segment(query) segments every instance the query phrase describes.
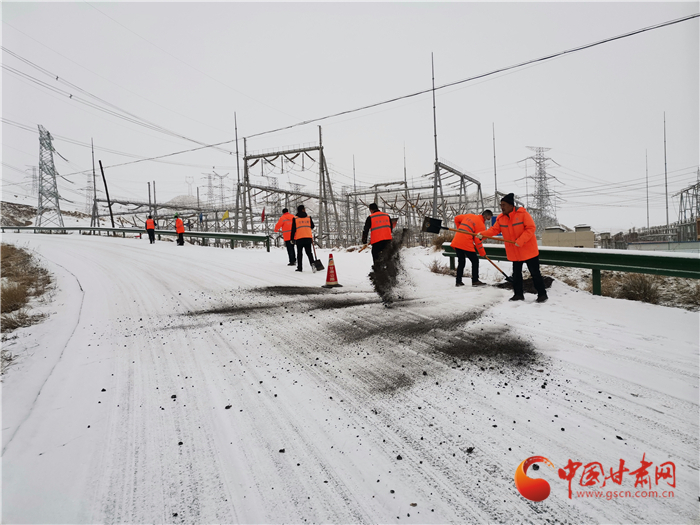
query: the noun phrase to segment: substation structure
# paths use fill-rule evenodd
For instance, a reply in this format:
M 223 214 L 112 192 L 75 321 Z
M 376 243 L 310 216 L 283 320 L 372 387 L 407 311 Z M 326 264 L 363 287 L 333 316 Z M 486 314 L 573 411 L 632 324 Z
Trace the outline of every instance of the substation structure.
M 249 154 L 244 138 L 243 177 L 235 185 L 233 198 L 201 203 L 193 198 L 190 202 L 157 204 L 153 201 L 140 202 L 112 199 L 111 203 L 126 207 L 114 213 L 118 223 L 142 227 L 148 214 L 154 215 L 160 229 L 174 229 L 174 213 L 178 213 L 185 223 L 187 230 L 244 233 L 259 233 L 270 235 L 275 245 L 282 245 L 282 235 L 273 231 L 284 207 L 295 215 L 298 205 L 303 204 L 315 223 L 314 236 L 318 247 L 348 247 L 360 244 L 364 225 L 369 213 L 368 205 L 374 201 L 397 222 L 396 230 L 406 229 L 403 239 L 406 246 L 429 245 L 435 235 L 420 232 L 425 217 L 441 218 L 445 227 L 454 228 L 453 217 L 465 213 L 482 213 L 486 201 L 497 215 L 498 207 L 493 195 L 484 199 L 480 181 L 442 160 L 436 163 L 434 171 L 417 177 L 418 184 L 409 186 L 405 168 L 402 180 L 379 183 L 370 186 L 340 185 L 331 180 L 319 131 L 319 143 Z M 279 178 L 289 178 L 289 188 L 280 187 Z M 292 183 L 292 176 L 309 184 Z M 314 186 L 314 191 L 305 191 L 307 186 Z M 103 199 L 96 199 L 101 203 L 108 203 Z M 436 214 L 432 212 L 436 202 Z
M 379 183 L 369 186 L 341 186 L 340 193 L 333 189 L 339 186 L 331 180 L 321 140 L 317 145 L 284 149 L 252 154 L 244 153 L 243 180 L 237 184 L 233 231 L 247 233 L 264 233 L 270 235 L 279 243 L 281 238 L 276 240 L 273 229 L 284 207 L 294 215 L 298 205 L 303 204 L 314 221 L 316 228 L 314 232 L 316 242 L 319 247 L 341 246 L 346 247 L 360 244 L 365 220 L 369 214 L 368 205 L 374 201 L 397 222 L 397 228 L 409 230 L 404 237 L 404 244 L 410 246 L 429 243 L 433 235 L 420 232 L 424 216 L 431 216 L 435 185 L 437 181 L 438 204 L 437 213 L 446 226 L 453 227 L 447 219 L 461 213 L 481 213 L 484 203 L 480 181 L 440 161 L 435 172 L 420 176 L 425 182 L 417 186 L 409 186 L 404 172 L 404 181 Z M 318 192 L 304 192 L 299 184 L 291 184 L 289 189 L 279 188 L 279 178 L 285 175 L 285 164 L 289 174 L 291 165 L 315 176 L 315 180 L 305 179 L 318 186 Z M 252 172 L 259 169 L 267 184 L 254 183 Z

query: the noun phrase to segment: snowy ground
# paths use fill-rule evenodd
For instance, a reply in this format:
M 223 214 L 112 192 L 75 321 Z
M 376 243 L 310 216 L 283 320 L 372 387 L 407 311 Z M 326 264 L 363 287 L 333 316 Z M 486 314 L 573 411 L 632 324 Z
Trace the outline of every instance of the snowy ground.
M 407 281 L 396 307 L 385 309 L 369 285 L 370 253 L 333 252 L 341 288 L 323 289 L 326 273 L 293 272 L 282 249 L 216 249 L 140 239 L 6 233 L 2 240 L 32 249 L 56 278 L 58 288 L 43 324 L 20 330 L 4 346 L 22 357 L 4 378 L 2 393 L 2 523 L 270 523 L 293 522 L 369 523 L 522 522 L 690 523 L 698 520 L 698 313 L 594 296 L 555 281 L 546 304 L 507 302 L 510 292 L 495 287 L 455 288 L 453 278 L 429 273 L 428 262 L 441 256 L 422 248 L 403 251 Z M 631 473 L 650 460 L 651 490 L 673 491 L 673 497 L 568 497 L 568 484 L 547 467 L 528 475 L 548 479 L 553 492 L 541 503 L 527 501 L 516 491 L 512 477 L 520 462 L 533 455 L 546 456 L 560 470 L 571 460 L 617 470 L 621 459 L 629 470 L 619 486 L 609 479 L 602 491 L 640 491 Z M 669 461 L 675 464 L 676 487 L 655 478 L 655 467 Z M 482 281 L 500 283 L 500 273 L 482 264 Z M 318 255 L 327 267 L 329 250 L 321 250 Z M 582 467 L 571 486 L 577 489 Z

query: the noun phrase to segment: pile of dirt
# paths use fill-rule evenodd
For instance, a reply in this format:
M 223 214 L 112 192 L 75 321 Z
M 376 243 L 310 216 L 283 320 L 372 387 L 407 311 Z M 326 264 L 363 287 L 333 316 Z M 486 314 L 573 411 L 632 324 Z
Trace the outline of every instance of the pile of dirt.
M 369 274 L 370 281 L 374 289 L 381 298 L 385 305 L 389 305 L 399 297 L 396 291 L 399 280 L 398 278 L 403 269 L 400 252 L 402 247 L 404 237 L 408 233 L 408 229 L 403 229 L 399 232 L 394 232 L 393 238 L 388 247 L 381 252 L 380 258 Z
M 536 294 L 538 293 L 534 286 L 532 276 L 523 280 L 523 289 L 524 293 Z M 546 289 L 550 288 L 554 280 L 552 277 L 547 276 L 543 276 L 544 285 Z M 509 282 L 505 282 L 494 285 L 497 287 L 503 289 L 513 289 L 513 284 Z

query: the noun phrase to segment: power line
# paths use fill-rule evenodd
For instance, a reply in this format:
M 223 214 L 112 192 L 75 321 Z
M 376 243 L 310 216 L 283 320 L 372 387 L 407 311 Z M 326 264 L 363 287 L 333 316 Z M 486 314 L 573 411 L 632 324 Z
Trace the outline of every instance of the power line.
M 60 95 L 126 121 L 168 135 L 202 145 L 206 144 L 202 142 L 188 137 L 163 127 L 136 115 L 113 104 L 68 81 L 10 50 L 4 46 L 0 46 L 3 51 L 61 83 L 100 102 L 108 107 L 104 107 L 76 96 L 72 93 L 61 89 L 10 66 L 3 64 L 2 68 L 7 71 Z M 230 150 L 221 149 L 224 153 L 233 154 Z
M 449 87 L 494 75 L 499 73 L 544 61 L 621 39 L 689 20 L 700 17 L 700 12 L 677 19 L 650 26 L 612 37 L 559 52 L 523 62 L 464 79 L 399 97 L 368 105 L 358 108 L 344 111 L 318 118 L 308 120 L 273 130 L 266 131 L 251 135 L 245 138 L 250 138 L 285 130 L 296 127 L 368 109 L 428 93 Z
M 188 116 L 151 100 L 133 91 L 86 67 L 72 59 L 62 54 L 52 47 L 48 46 L 3 20 L 2 23 L 8 26 L 52 52 L 73 63 L 96 76 L 103 79 L 128 92 L 152 104 L 197 123 L 218 131 L 225 131 Z
M 94 146 L 94 150 L 146 161 L 146 158 L 140 155 L 98 146 Z M 34 134 L 38 134 L 37 130 L 33 127 L 28 125 L 19 123 L 3 117 L 0 120 L 7 125 L 13 126 Z M 55 140 L 65 142 L 87 148 L 93 148 L 91 144 L 64 136 L 51 134 Z M 156 160 L 153 162 L 162 162 L 171 165 L 199 168 L 207 168 L 212 167 L 210 163 L 205 165 L 199 164 L 189 164 Z M 220 168 L 225 169 L 233 169 L 233 166 L 220 165 L 216 165 Z M 82 172 L 71 173 L 65 176 L 80 174 L 84 173 Z

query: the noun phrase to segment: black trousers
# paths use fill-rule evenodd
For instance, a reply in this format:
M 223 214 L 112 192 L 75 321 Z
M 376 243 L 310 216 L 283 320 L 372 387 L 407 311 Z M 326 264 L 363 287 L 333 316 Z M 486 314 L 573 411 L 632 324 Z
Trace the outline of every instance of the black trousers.
M 178 233 L 177 244 L 178 245 L 183 246 L 184 244 L 184 233 Z
M 296 262 L 295 250 L 291 240 L 287 241 L 285 241 L 285 245 L 288 253 L 289 261 L 290 264 L 295 264 Z
M 547 295 L 543 279 L 540 270 L 539 255 L 525 261 L 513 261 L 513 279 L 514 295 L 523 295 L 523 284 L 522 269 L 523 263 L 527 264 L 528 269 L 533 279 L 533 283 L 539 297 Z
M 312 238 L 304 238 L 302 239 L 295 240 L 297 247 L 297 267 L 300 271 L 302 269 L 303 255 L 304 250 L 305 250 L 309 260 L 310 264 L 313 265 L 314 260 L 312 254 Z
M 150 243 L 153 244 L 155 241 L 155 230 L 153 229 L 147 229 L 147 231 Z
M 479 259 L 477 253 L 475 252 L 454 248 L 457 255 L 458 262 L 456 278 L 456 283 L 462 283 L 463 273 L 466 263 L 467 258 L 470 260 L 472 269 L 471 274 L 472 274 L 471 279 L 473 283 L 479 280 Z
M 375 266 L 381 255 L 382 251 L 388 247 L 392 240 L 388 239 L 386 240 L 379 241 L 371 245 L 372 249 L 373 262 Z

